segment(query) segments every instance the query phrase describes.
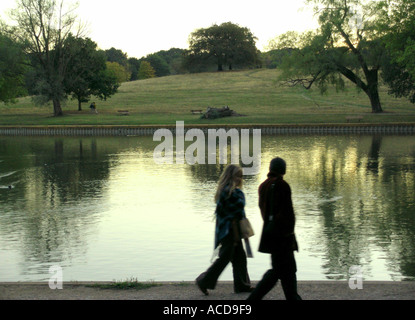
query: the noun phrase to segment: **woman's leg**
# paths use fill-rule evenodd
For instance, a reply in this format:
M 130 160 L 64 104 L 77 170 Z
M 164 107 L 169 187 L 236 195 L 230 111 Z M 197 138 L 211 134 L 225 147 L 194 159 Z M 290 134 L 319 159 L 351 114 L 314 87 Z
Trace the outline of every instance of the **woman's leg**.
M 219 252 L 219 256 L 216 260 L 207 271 L 201 274 L 196 280 L 198 284 L 201 289 L 205 288 L 206 289 L 215 289 L 216 285 L 218 279 L 221 274 L 233 257 L 234 251 L 233 241 L 231 236 L 227 236 L 223 241 Z
M 234 290 L 236 293 L 241 292 L 248 292 L 251 287 L 251 283 L 247 267 L 247 259 L 245 251 L 243 247 L 242 241 L 239 241 L 235 247 L 234 245 L 234 250 L 233 259 L 231 259 L 233 268 Z

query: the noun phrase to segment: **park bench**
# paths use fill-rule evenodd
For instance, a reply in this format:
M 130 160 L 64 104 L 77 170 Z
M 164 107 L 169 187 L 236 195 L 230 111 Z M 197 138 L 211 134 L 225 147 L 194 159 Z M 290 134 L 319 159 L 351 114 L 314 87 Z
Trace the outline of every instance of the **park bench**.
M 361 122 L 359 121 L 363 120 L 363 116 L 348 116 L 347 118 L 346 116 L 346 121 L 349 122 L 354 121 Z
M 192 114 L 201 114 L 204 112 L 201 110 L 191 110 Z
M 118 114 L 121 115 L 125 115 L 125 116 L 129 115 L 129 110 L 118 110 Z

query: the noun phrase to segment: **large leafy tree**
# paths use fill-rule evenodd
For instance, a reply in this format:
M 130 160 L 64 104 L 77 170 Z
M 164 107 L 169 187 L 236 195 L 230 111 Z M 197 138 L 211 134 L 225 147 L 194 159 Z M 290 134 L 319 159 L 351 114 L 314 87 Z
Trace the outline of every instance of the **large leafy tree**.
M 77 19 L 74 13 L 76 6 L 66 6 L 65 0 L 17 0 L 17 8 L 12 12 L 12 16 L 17 23 L 14 28 L 13 33 L 25 46 L 26 53 L 29 55 L 38 69 L 37 76 L 37 93 L 44 98 L 43 101 L 53 101 L 53 112 L 55 116 L 59 116 L 63 115 L 61 103 L 66 97 L 66 93 L 64 83 L 68 73 L 68 67 L 71 57 L 71 50 L 65 47 L 66 41 L 72 32 L 76 37 L 81 35 L 81 28 L 75 29 L 77 26 Z
M 142 61 L 138 72 L 138 79 L 142 80 L 143 79 L 147 79 L 155 77 L 155 71 L 154 69 L 148 61 Z
M 131 72 L 124 66 L 116 62 L 111 62 L 107 61 L 106 64 L 107 69 L 116 77 L 118 83 L 121 84 L 121 83 L 129 81 L 131 78 Z
M 258 50 L 255 43 L 256 39 L 249 29 L 229 22 L 218 25 L 216 24 L 208 28 L 199 29 L 192 33 L 189 38 L 189 50 L 187 53 L 187 60 L 197 64 L 202 60 L 207 60 L 213 57 L 217 61 L 217 71 L 223 71 L 224 66 L 228 66 L 231 71 L 235 65 L 249 66 L 257 64 L 258 58 Z
M 128 65 L 128 55 L 121 50 L 113 47 L 112 48 L 105 50 L 106 58 L 107 56 L 107 61 L 112 62 L 116 62 L 121 65 L 125 67 L 129 66 Z
M 157 56 L 158 55 L 164 59 L 168 65 L 169 66 L 170 74 L 179 74 L 184 72 L 183 65 L 183 58 L 185 51 L 184 49 L 174 48 L 172 48 L 168 50 L 164 50 L 157 52 Z
M 378 24 L 378 29 L 383 30 L 386 34 L 383 40 L 386 47 L 386 56 L 384 62 L 385 66 L 382 73 L 384 79 L 389 86 L 391 93 L 398 97 L 408 97 L 412 103 L 415 103 L 415 2 L 412 0 L 396 0 L 389 1 L 382 6 L 380 12 L 381 18 Z
M 153 69 L 154 69 L 156 77 L 160 77 L 170 75 L 170 70 L 169 66 L 166 61 L 162 56 L 157 53 L 153 53 L 146 56 L 145 61 L 148 61 Z
M 65 79 L 65 89 L 66 93 L 78 101 L 78 111 L 82 110 L 81 104 L 90 100 L 91 95 L 95 95 L 106 99 L 117 91 L 118 87 L 118 83 L 116 77 L 109 78 L 106 63 L 106 56 L 104 52 L 97 50 L 97 44 L 88 38 L 77 38 L 70 36 L 66 41 L 65 46 L 67 50 L 71 50 L 71 58 L 68 64 L 68 75 Z
M 0 101 L 7 102 L 12 102 L 17 97 L 25 92 L 25 86 L 24 75 L 27 68 L 27 60 L 21 47 L 21 46 L 5 34 L 0 33 Z
M 133 57 L 128 59 L 128 64 L 131 72 L 131 76 L 130 80 L 133 81 L 137 80 L 138 78 L 138 72 L 140 65 L 140 60 L 136 58 Z
M 107 68 L 106 69 L 100 70 L 92 85 L 93 90 L 93 94 L 102 100 L 106 101 L 109 97 L 113 95 L 117 92 L 120 85 L 119 81 L 118 83 L 117 75 L 111 70 Z
M 374 1 L 368 1 L 363 4 L 358 0 L 310 0 L 307 2 L 314 4 L 320 27 L 315 33 L 302 34 L 301 41 L 296 42 L 296 47 L 285 61 L 283 65 L 283 76 L 290 85 L 302 85 L 309 90 L 315 84 L 324 92 L 330 83 L 340 89 L 345 87 L 344 79 L 349 80 L 366 93 L 370 101 L 373 114 L 383 112 L 379 95 L 379 74 L 384 53 L 384 46 L 381 40 L 383 36 L 376 27 L 379 6 L 385 4 Z

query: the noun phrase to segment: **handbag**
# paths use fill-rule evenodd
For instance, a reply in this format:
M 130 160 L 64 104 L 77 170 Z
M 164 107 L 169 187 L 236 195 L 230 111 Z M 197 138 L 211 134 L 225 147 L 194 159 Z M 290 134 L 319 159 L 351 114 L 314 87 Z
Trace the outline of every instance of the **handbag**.
M 240 220 L 240 234 L 242 239 L 247 239 L 251 237 L 255 234 L 250 222 L 247 218 L 242 218 L 244 219 Z
M 246 217 L 241 220 L 239 224 L 240 228 L 240 235 L 243 240 L 244 240 L 246 253 L 248 258 L 253 258 L 253 255 L 250 244 L 249 239 L 251 237 L 255 234 L 253 229 L 249 220 Z

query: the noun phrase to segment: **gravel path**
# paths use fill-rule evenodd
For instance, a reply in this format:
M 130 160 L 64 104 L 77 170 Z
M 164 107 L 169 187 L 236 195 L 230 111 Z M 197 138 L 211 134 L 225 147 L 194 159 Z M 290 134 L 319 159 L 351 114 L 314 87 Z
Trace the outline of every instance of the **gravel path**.
M 87 286 L 91 283 L 63 283 L 63 290 L 51 290 L 47 283 L 0 283 L 0 300 L 246 300 L 248 293 L 237 294 L 233 293 L 233 286 L 231 282 L 219 282 L 215 290 L 210 291 L 209 296 L 204 296 L 192 282 L 163 282 L 153 287 L 141 290 L 131 289 L 126 290 L 116 289 L 104 289 Z M 395 282 L 363 282 L 363 289 L 352 290 L 346 281 L 331 282 L 307 281 L 298 282 L 298 291 L 304 300 L 415 300 L 415 281 Z M 279 283 L 265 298 L 265 300 L 284 300 L 284 296 Z

